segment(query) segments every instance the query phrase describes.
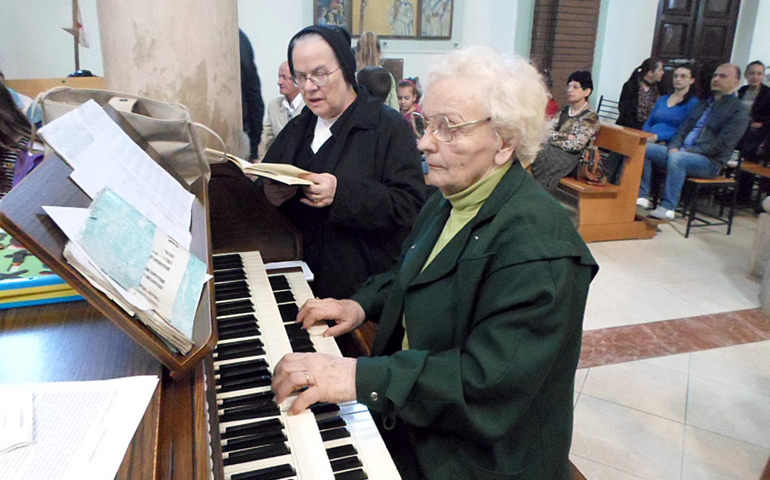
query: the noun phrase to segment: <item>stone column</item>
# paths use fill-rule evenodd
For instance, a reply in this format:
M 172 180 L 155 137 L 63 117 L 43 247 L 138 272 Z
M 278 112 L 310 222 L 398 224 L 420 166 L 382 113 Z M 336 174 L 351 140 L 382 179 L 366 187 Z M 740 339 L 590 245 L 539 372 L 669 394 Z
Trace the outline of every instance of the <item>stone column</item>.
M 97 5 L 105 76 L 109 90 L 183 104 L 190 111 L 194 121 L 207 125 L 223 138 L 230 152 L 242 155 L 245 143 L 242 129 L 237 0 L 133 0 L 129 2 L 106 0 L 98 0 Z M 217 142 L 201 131 L 199 136 L 212 148 L 221 149 Z

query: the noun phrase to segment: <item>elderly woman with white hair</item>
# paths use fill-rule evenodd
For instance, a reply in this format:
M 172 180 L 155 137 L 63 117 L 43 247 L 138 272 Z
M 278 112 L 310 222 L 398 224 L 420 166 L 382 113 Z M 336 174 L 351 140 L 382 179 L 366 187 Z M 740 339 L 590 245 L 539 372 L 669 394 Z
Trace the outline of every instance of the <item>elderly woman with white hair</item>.
M 297 317 L 306 326 L 329 319 L 337 323 L 325 333 L 334 336 L 353 330 L 368 320 L 380 323 L 371 357 L 337 358 L 320 354 L 287 354 L 275 369 L 273 386 L 278 402 L 299 391 L 290 412 L 298 412 L 318 401 L 339 402 L 355 400 L 366 405 L 380 423 L 383 436 L 403 478 L 568 480 L 568 454 L 571 440 L 574 376 L 579 356 L 584 308 L 589 284 L 598 267 L 561 206 L 522 168 L 536 157 L 545 129 L 546 93 L 538 72 L 520 58 L 506 58 L 487 48 L 478 47 L 447 54 L 431 71 L 422 114 L 413 114 L 413 123 L 427 167 L 426 181 L 440 190 L 424 206 L 393 270 L 373 277 L 349 299 L 309 299 Z

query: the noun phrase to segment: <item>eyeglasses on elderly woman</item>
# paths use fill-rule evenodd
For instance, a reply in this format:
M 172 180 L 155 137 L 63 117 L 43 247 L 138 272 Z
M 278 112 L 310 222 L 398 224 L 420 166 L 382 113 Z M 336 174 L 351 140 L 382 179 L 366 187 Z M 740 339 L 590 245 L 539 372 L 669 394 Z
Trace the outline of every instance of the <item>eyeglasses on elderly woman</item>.
M 309 75 L 303 72 L 295 72 L 295 74 L 292 78 L 294 85 L 300 88 L 304 87 L 308 79 L 315 85 L 319 87 L 322 87 L 328 84 L 331 75 L 341 69 L 341 66 L 338 67 L 328 72 L 320 71 L 313 72 Z
M 463 123 L 459 124 L 451 124 L 446 116 L 438 115 L 427 118 L 420 113 L 416 112 L 412 112 L 411 117 L 411 121 L 413 129 L 418 139 L 423 137 L 429 131 L 440 141 L 447 143 L 453 141 L 452 131 L 459 128 L 485 123 L 491 121 L 491 117 Z

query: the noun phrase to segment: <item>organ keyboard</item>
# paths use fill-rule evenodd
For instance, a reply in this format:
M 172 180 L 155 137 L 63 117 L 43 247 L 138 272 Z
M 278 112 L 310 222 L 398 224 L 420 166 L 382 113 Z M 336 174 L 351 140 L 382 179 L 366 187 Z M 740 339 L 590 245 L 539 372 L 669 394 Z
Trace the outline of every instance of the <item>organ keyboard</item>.
M 314 351 L 341 356 L 334 338 L 321 336 L 328 326 L 318 324 L 305 331 L 294 322 L 298 308 L 313 295 L 301 272 L 280 273 L 268 276 L 258 252 L 219 255 L 213 256 L 219 341 L 212 356 L 214 388 L 218 429 L 213 432 L 212 446 L 222 445 L 222 476 L 225 480 L 320 479 L 351 480 L 400 478 L 367 408 L 354 402 L 340 405 L 318 404 L 299 415 L 289 416 L 274 403 L 270 385 L 270 373 L 273 367 L 286 353 Z M 221 477 L 216 466 L 215 477 Z

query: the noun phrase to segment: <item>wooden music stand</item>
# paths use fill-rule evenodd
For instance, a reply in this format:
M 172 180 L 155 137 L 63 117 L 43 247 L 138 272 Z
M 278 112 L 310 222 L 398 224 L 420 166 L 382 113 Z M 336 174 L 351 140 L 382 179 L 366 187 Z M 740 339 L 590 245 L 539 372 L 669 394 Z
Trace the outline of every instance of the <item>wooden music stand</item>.
M 67 238 L 43 210 L 42 206 L 64 206 L 86 208 L 92 201 L 69 177 L 73 170 L 57 155 L 52 154 L 4 197 L 0 205 L 0 226 L 76 290 L 94 307 L 168 368 L 172 377 L 181 377 L 213 350 L 217 339 L 213 307 L 213 279 L 205 285 L 198 305 L 193 332 L 194 347 L 185 355 L 175 353 L 157 336 L 139 320 L 129 315 L 105 295 L 96 289 L 75 269 L 64 258 L 63 253 Z M 208 217 L 208 192 L 206 179 L 201 177 L 188 190 L 196 196 L 192 206 L 191 253 L 210 265 L 210 253 L 211 247 Z M 159 162 L 159 155 L 113 110 L 106 108 L 108 113 L 149 155 Z

